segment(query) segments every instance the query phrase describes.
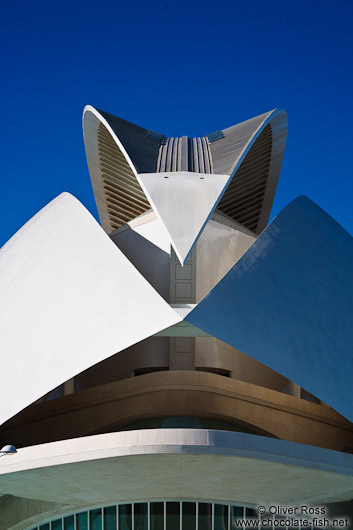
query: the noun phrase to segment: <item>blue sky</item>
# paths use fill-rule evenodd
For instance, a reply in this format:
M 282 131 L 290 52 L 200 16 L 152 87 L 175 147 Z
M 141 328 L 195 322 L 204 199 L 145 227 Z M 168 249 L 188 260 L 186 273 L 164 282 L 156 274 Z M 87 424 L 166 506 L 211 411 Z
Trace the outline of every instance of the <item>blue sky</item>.
M 284 161 L 271 216 L 275 215 L 291 200 L 301 194 L 308 195 L 353 234 L 352 134 L 353 54 L 352 34 L 353 4 L 351 0 L 214 1 L 190 2 L 169 0 L 144 2 L 95 1 L 23 2 L 2 2 L 0 39 L 2 84 L 1 171 L 1 208 L 0 245 L 42 207 L 62 191 L 70 191 L 97 217 L 96 209 L 85 158 L 80 117 L 85 104 L 91 104 L 128 120 L 168 135 L 199 136 L 234 124 L 276 107 L 286 107 L 289 118 L 289 133 Z

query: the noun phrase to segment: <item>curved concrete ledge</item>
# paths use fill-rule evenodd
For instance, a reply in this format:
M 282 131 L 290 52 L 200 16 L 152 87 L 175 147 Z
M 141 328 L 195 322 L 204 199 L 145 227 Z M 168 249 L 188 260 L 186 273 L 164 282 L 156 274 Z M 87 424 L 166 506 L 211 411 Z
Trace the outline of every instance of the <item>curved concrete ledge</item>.
M 102 503 L 132 501 L 145 499 L 176 498 L 212 499 L 246 504 L 305 502 L 333 502 L 351 499 L 353 494 L 353 455 L 284 441 L 240 433 L 186 429 L 165 429 L 113 433 L 23 448 L 18 454 L 0 460 L 0 494 L 9 494 L 22 497 L 65 503 Z
M 201 371 L 182 371 L 156 372 L 95 387 L 56 399 L 36 404 L 23 411 L 4 425 L 0 431 L 0 441 L 4 445 L 10 440 L 17 448 L 42 443 L 120 430 L 130 423 L 146 419 L 167 416 L 196 416 L 225 421 L 239 426 L 252 433 L 337 450 L 353 450 L 353 425 L 329 407 L 309 402 L 299 398 L 253 384 Z

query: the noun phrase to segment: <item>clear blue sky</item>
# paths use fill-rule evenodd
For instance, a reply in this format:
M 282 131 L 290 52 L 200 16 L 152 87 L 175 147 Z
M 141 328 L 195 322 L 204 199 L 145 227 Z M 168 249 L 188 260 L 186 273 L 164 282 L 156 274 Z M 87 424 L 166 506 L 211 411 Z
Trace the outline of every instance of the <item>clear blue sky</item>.
M 121 2 L 117 1 L 24 1 L 12 0 L 1 4 L 1 56 L 1 209 L 0 246 L 37 211 L 62 191 L 70 191 L 97 217 L 96 209 L 85 158 L 80 115 L 85 104 L 91 104 L 128 120 L 168 135 L 198 136 L 239 122 L 279 106 L 286 107 L 289 118 L 289 132 L 285 157 L 271 217 L 297 196 L 304 193 L 325 209 L 353 234 L 352 134 L 353 66 L 353 2 L 349 0 L 216 1 L 192 2 L 170 0 Z

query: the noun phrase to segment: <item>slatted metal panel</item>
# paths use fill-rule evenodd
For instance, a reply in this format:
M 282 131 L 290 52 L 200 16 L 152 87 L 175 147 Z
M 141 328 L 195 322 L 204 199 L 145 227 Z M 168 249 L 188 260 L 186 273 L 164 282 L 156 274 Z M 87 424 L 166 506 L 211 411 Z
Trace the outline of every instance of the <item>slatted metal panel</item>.
M 110 134 L 101 122 L 98 129 L 98 135 L 97 139 L 98 143 L 99 163 L 103 188 L 107 205 L 109 218 L 112 230 L 114 230 L 148 210 L 150 206 L 137 180 L 124 156 Z
M 272 114 L 269 112 L 223 130 L 222 131 L 224 138 L 213 142 L 209 144 L 213 165 L 213 172 L 217 174 L 232 174 L 235 166 L 244 149 L 263 122 Z
M 148 133 L 153 132 L 110 114 L 103 111 L 99 111 L 101 115 L 105 118 L 123 146 L 135 167 L 138 173 L 156 172 L 156 168 L 160 145 L 163 135 L 155 133 L 153 139 Z
M 187 151 L 185 151 L 185 144 L 182 137 L 171 137 L 165 139 L 162 143 L 160 147 L 157 165 L 157 172 L 173 172 L 181 170 L 182 165 L 185 165 L 185 159 L 187 162 Z
M 85 109 L 84 120 L 84 133 L 87 157 L 94 192 L 103 229 L 108 233 L 150 208 L 146 198 L 133 174 L 138 173 L 146 173 L 184 171 L 234 175 L 230 188 L 225 194 L 220 205 L 221 211 L 259 234 L 266 226 L 270 212 L 281 166 L 287 133 L 287 118 L 284 109 L 272 111 L 221 131 L 223 137 L 210 142 L 207 138 L 189 138 L 185 136 L 177 138 L 166 138 L 159 134 L 143 128 L 104 112 L 90 107 Z M 269 169 L 267 154 L 258 168 L 253 160 L 253 168 L 249 166 L 255 151 L 254 145 L 246 155 L 242 166 L 240 162 L 249 145 L 258 134 L 264 139 L 262 128 L 267 121 L 271 124 L 272 134 L 271 159 Z M 127 159 L 110 135 L 115 133 L 127 155 Z M 105 131 L 105 137 L 100 140 L 100 152 L 98 152 L 98 128 Z M 232 192 L 234 201 L 228 200 Z M 259 213 L 259 207 L 262 200 L 262 206 Z M 266 173 L 266 179 L 261 171 Z
M 212 173 L 212 163 L 208 143 L 205 138 L 190 138 L 184 137 L 175 137 L 165 138 L 160 147 L 157 168 L 157 172 L 189 171 L 199 173 Z
M 271 125 L 268 124 L 254 143 L 234 176 L 218 206 L 218 210 L 242 224 L 251 230 L 256 232 L 262 208 L 267 185 L 271 160 L 272 148 L 272 132 Z
M 198 173 L 213 173 L 212 168 L 212 164 L 210 152 L 208 143 L 205 138 L 193 138 L 189 140 L 190 149 L 189 162 L 189 170 Z
M 147 137 L 152 139 L 160 143 L 161 143 L 164 137 L 162 134 L 152 130 L 148 130 L 146 134 Z

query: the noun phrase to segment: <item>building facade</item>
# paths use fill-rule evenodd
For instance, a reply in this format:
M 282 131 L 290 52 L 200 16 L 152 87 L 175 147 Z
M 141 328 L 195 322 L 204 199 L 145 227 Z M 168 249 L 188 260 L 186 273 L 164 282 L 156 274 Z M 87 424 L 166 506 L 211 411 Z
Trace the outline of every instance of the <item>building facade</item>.
M 287 526 L 284 507 L 296 507 L 296 515 L 310 520 L 309 527 L 321 526 L 308 516 L 337 517 L 348 528 L 353 496 L 353 413 L 350 375 L 352 371 L 353 243 L 351 236 L 312 201 L 302 196 L 291 203 L 268 225 L 286 142 L 288 117 L 282 108 L 199 138 L 169 138 L 87 105 L 82 118 L 87 160 L 101 226 L 75 198 L 64 192 L 30 220 L 0 251 L 1 380 L 0 445 L 14 444 L 18 452 L 0 457 L 0 530 L 233 530 L 252 518 L 266 526 Z

